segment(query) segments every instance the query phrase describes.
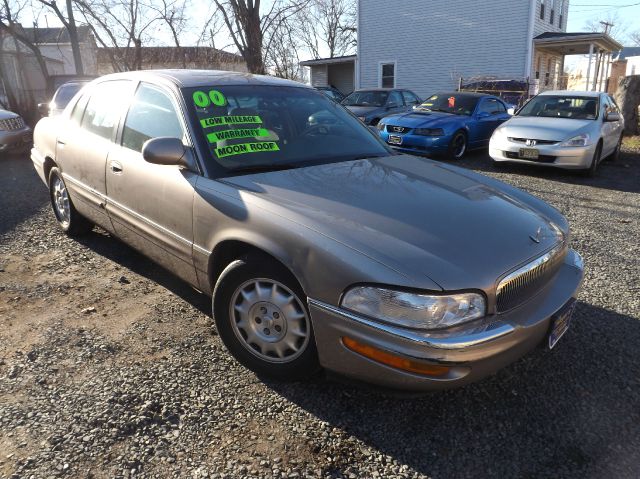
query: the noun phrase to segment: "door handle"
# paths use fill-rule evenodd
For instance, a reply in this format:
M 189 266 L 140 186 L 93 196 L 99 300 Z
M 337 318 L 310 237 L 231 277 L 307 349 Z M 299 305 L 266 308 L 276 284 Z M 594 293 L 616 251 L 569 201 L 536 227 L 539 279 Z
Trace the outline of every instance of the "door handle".
M 122 173 L 123 169 L 121 164 L 120 163 L 115 161 L 111 161 L 110 164 L 110 168 L 112 172 L 117 174 Z

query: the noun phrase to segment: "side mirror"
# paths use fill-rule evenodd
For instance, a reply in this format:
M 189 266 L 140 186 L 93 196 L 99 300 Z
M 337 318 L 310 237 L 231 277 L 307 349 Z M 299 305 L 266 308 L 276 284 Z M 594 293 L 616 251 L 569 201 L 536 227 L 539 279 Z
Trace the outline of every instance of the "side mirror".
M 492 115 L 490 113 L 486 112 L 482 111 L 484 112 L 480 112 L 477 114 L 477 118 L 480 119 L 488 118 Z
M 515 114 L 515 108 L 513 107 L 511 107 L 507 109 L 507 113 L 512 116 Z
M 49 103 L 40 103 L 37 105 L 37 109 L 41 116 L 48 116 L 49 114 Z
M 617 112 L 612 111 L 605 114 L 605 121 L 608 122 L 616 122 L 620 121 L 620 114 Z
M 192 166 L 187 153 L 187 149 L 183 144 L 181 139 L 166 137 L 158 137 L 146 141 L 143 146 L 142 151 L 142 155 L 145 161 L 153 164 L 164 165 L 173 165 L 182 166 L 191 170 Z

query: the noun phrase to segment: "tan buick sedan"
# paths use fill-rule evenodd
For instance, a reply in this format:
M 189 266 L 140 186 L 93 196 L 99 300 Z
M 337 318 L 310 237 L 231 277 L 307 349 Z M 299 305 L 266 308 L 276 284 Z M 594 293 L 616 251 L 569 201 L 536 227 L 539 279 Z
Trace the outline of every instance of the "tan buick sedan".
M 49 190 L 58 225 L 70 235 L 85 233 L 96 223 L 210 296 L 219 335 L 236 359 L 256 372 L 286 379 L 305 378 L 323 369 L 391 388 L 425 390 L 457 386 L 476 380 L 517 359 L 541 343 L 553 348 L 569 327 L 583 272 L 581 257 L 570 248 L 567 220 L 549 205 L 517 189 L 468 170 L 394 152 L 352 114 L 316 90 L 294 82 L 240 73 L 180 70 L 115 74 L 91 82 L 77 94 L 59 117 L 42 119 L 36 126 L 32 161 Z

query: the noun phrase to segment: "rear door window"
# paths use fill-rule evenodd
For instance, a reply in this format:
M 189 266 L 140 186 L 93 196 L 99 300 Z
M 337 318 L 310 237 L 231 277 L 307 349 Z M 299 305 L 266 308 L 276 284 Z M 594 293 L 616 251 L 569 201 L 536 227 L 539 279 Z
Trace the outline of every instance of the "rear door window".
M 129 80 L 115 80 L 98 84 L 93 88 L 82 118 L 81 127 L 86 130 L 99 136 L 109 140 L 113 139 L 114 134 L 124 109 L 129 100 L 130 89 L 132 84 Z

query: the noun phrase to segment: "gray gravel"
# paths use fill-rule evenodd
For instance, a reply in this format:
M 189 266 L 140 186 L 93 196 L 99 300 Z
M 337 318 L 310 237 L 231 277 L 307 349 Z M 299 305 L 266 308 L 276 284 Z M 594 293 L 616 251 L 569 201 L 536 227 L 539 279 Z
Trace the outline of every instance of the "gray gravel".
M 309 383 L 285 384 L 264 381 L 239 366 L 225 351 L 211 323 L 207 299 L 107 234 L 97 231 L 77 242 L 56 231 L 43 187 L 26 158 L 0 159 L 0 366 L 0 477 L 335 477 L 354 478 L 431 477 L 435 478 L 640 477 L 640 247 L 640 155 L 626 155 L 617 164 L 605 163 L 597 179 L 554 171 L 517 167 L 494 170 L 484 154 L 475 154 L 460 163 L 530 191 L 559 208 L 571 221 L 573 246 L 585 256 L 587 272 L 572 328 L 551 353 L 541 349 L 476 385 L 419 398 L 396 397 L 320 378 Z

